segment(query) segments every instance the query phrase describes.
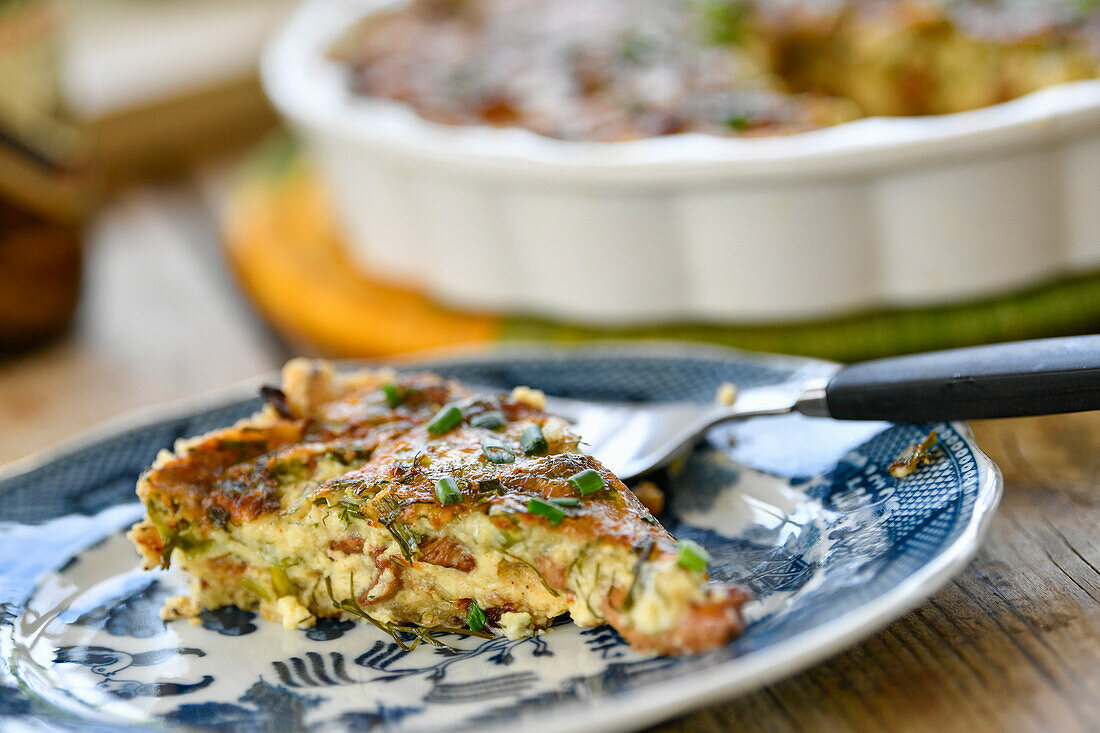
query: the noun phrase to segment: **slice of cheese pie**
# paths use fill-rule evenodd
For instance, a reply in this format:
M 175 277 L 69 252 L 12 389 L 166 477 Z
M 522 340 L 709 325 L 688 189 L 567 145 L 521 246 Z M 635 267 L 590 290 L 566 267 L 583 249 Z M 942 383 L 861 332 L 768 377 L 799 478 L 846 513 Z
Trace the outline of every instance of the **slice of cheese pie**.
M 308 627 L 319 617 L 348 616 L 368 620 L 401 641 L 435 641 L 432 632 L 501 633 L 514 638 L 545 628 L 567 611 L 578 625 L 610 624 L 637 649 L 666 654 L 700 651 L 721 645 L 741 630 L 740 607 L 747 597 L 740 587 L 707 583 L 705 552 L 692 542 L 676 542 L 621 482 L 593 458 L 578 452 L 579 439 L 564 421 L 542 412 L 542 393 L 518 387 L 510 396 L 482 396 L 435 376 L 374 371 L 340 374 L 329 363 L 294 360 L 284 368 L 282 388 L 264 388 L 267 404 L 259 413 L 228 428 L 177 443 L 174 452 L 164 451 L 139 480 L 137 491 L 149 515 L 130 532 L 148 568 L 176 564 L 190 576 L 191 597 L 174 597 L 165 608 L 166 617 L 189 615 L 230 604 L 254 609 L 289 628 Z

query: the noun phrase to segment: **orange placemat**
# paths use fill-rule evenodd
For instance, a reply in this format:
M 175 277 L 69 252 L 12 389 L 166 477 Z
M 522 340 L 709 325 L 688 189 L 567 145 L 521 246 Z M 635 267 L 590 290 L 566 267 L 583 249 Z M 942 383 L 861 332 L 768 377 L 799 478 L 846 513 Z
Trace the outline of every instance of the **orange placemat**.
M 222 223 L 225 247 L 230 262 L 249 296 L 280 333 L 293 341 L 333 354 L 352 356 L 381 356 L 490 342 L 500 338 L 501 320 L 492 316 L 451 311 L 438 306 L 419 293 L 368 276 L 346 256 L 324 192 L 296 147 L 282 139 L 269 143 L 241 172 L 226 202 Z

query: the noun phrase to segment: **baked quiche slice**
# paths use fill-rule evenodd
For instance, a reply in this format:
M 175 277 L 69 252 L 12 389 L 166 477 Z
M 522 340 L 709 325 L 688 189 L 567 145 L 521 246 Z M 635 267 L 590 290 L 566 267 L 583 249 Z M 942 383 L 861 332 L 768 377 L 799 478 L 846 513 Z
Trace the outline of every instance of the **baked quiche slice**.
M 233 426 L 178 443 L 173 452 L 163 451 L 136 487 L 149 515 L 129 532 L 148 568 L 176 564 L 190 577 L 190 597 L 173 597 L 165 608 L 166 619 L 232 604 L 253 609 L 291 629 L 311 626 L 318 617 L 359 617 L 389 632 L 399 643 L 431 641 L 438 631 L 517 637 L 545 628 L 566 612 L 581 626 L 609 623 L 638 650 L 667 654 L 702 651 L 723 644 L 743 627 L 739 610 L 747 595 L 740 587 L 707 583 L 705 551 L 692 543 L 675 541 L 621 482 L 594 459 L 578 451 L 579 440 L 564 421 L 542 412 L 541 393 L 519 387 L 510 395 L 484 396 L 435 376 L 374 371 L 340 374 L 328 363 L 294 360 L 284 368 L 282 388 L 266 387 L 263 410 Z

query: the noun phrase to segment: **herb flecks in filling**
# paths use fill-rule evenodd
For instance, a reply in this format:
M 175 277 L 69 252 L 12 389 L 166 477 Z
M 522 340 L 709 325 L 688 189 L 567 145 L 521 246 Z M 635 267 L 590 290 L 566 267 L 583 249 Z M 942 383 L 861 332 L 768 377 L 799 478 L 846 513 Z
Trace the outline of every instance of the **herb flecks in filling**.
M 473 396 L 460 386 L 432 376 L 361 373 L 343 376 L 322 363 L 294 362 L 285 369 L 283 387 L 262 412 L 238 425 L 180 444 L 144 474 L 138 488 L 149 516 L 130 533 L 149 565 L 179 565 L 191 578 L 193 605 L 206 609 L 231 604 L 254 609 L 290 628 L 303 628 L 326 616 L 350 616 L 372 623 L 407 649 L 422 642 L 446 646 L 448 634 L 529 634 L 549 627 L 555 618 L 569 612 L 580 625 L 610 623 L 638 648 L 670 654 L 720 645 L 741 627 L 738 608 L 746 596 L 734 587 L 708 585 L 704 574 L 622 484 L 591 458 L 577 452 L 578 437 L 541 410 L 530 389 L 522 402 L 508 395 Z

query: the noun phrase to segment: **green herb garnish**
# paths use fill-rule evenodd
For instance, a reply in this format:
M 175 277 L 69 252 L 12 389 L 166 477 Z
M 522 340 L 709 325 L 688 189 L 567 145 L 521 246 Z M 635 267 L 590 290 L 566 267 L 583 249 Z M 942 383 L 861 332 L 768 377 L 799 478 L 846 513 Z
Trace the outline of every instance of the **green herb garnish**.
M 467 626 L 473 631 L 480 632 L 485 629 L 487 621 L 485 614 L 475 601 L 471 601 L 467 611 Z
M 553 497 L 549 499 L 549 501 L 560 507 L 576 507 L 579 503 L 581 499 L 574 497 Z
M 710 555 L 700 545 L 689 539 L 682 539 L 678 541 L 678 556 L 677 561 L 679 565 L 693 571 L 700 572 L 705 572 L 711 560 Z
M 487 411 L 470 418 L 469 422 L 471 426 L 479 428 L 494 430 L 498 430 L 504 427 L 506 423 L 504 416 L 500 411 Z
M 447 477 L 438 480 L 435 487 L 435 493 L 441 505 L 456 504 L 462 502 L 462 496 L 457 483 L 453 478 Z
M 527 509 L 529 513 L 542 516 L 550 521 L 553 526 L 559 525 L 566 515 L 557 504 L 535 497 L 528 502 Z
M 743 0 L 695 0 L 696 12 L 699 19 L 701 36 L 705 43 L 717 45 L 738 44 L 745 39 L 746 31 L 746 23 L 750 9 L 749 4 Z
M 340 520 L 345 528 L 349 527 L 353 520 L 361 520 L 362 517 L 359 504 L 348 500 L 342 499 L 337 504 L 338 508 L 337 512 Z
M 386 528 L 394 539 L 406 560 L 411 561 L 414 555 L 419 552 L 420 537 L 405 523 L 397 518 L 400 511 L 404 508 L 392 494 L 387 494 L 375 500 L 375 505 L 379 520 Z
M 214 543 L 212 539 L 196 537 L 191 529 L 179 532 L 175 537 L 178 548 L 182 551 L 189 557 L 193 557 L 204 553 L 212 547 Z
M 461 409 L 454 405 L 448 405 L 435 414 L 427 425 L 427 431 L 433 435 L 440 435 L 447 432 L 455 427 L 462 421 L 463 417 Z
M 750 120 L 746 115 L 740 114 L 730 114 L 725 120 L 725 124 L 732 129 L 738 131 L 744 131 L 750 127 Z
M 1074 5 L 1076 10 L 1080 16 L 1085 16 L 1100 8 L 1100 0 L 1075 0 Z
M 292 456 L 273 461 L 269 464 L 267 469 L 270 476 L 281 485 L 285 485 L 300 481 L 308 476 L 310 471 L 306 459 L 300 456 Z
M 271 594 L 265 587 L 246 577 L 242 577 L 240 581 L 242 587 L 262 599 L 266 601 L 272 600 Z
M 635 31 L 630 31 L 623 36 L 620 43 L 619 53 L 623 60 L 633 63 L 642 63 L 657 47 L 657 43 L 654 38 Z
M 509 464 L 515 461 L 515 453 L 510 449 L 499 442 L 491 441 L 483 441 L 481 445 L 483 453 L 489 462 L 496 464 Z
M 161 550 L 161 567 L 164 569 L 168 569 L 170 565 L 172 554 L 178 545 L 177 536 L 173 534 L 166 537 Z
M 385 396 L 387 404 L 391 409 L 395 409 L 402 404 L 405 396 L 406 390 L 387 381 L 381 388 Z
M 364 461 L 369 459 L 371 455 L 371 449 L 366 447 L 353 445 L 348 445 L 344 446 L 336 446 L 324 453 L 324 457 L 334 461 L 343 466 L 349 466 L 358 461 Z
M 283 568 L 275 566 L 271 566 L 269 570 L 270 577 L 277 596 L 280 597 L 296 595 L 296 590 L 294 585 Z
M 628 611 L 633 607 L 639 590 L 639 581 L 648 560 L 655 544 L 653 537 L 645 537 L 637 546 L 638 558 L 635 563 L 631 572 L 632 580 L 619 611 Z
M 334 607 L 351 615 L 364 619 L 391 637 L 396 644 L 404 651 L 412 651 L 423 641 L 438 647 L 449 649 L 453 652 L 457 650 L 435 638 L 432 634 L 441 633 L 450 633 L 466 636 L 474 636 L 485 639 L 492 638 L 492 634 L 482 631 L 463 629 L 453 627 L 439 626 L 425 628 L 417 626 L 396 624 L 392 622 L 383 623 L 375 619 L 365 612 L 354 598 L 354 594 L 346 600 L 337 601 L 333 592 L 331 578 L 325 577 L 325 585 L 330 601 Z M 401 635 L 408 634 L 414 637 L 409 644 Z
M 525 454 L 529 456 L 545 454 L 548 450 L 548 444 L 539 426 L 535 425 L 529 425 L 520 433 L 519 440 L 522 448 Z
M 583 497 L 605 488 L 605 482 L 598 472 L 592 469 L 585 469 L 575 474 L 567 479 L 568 483 L 574 487 Z

